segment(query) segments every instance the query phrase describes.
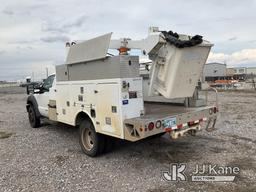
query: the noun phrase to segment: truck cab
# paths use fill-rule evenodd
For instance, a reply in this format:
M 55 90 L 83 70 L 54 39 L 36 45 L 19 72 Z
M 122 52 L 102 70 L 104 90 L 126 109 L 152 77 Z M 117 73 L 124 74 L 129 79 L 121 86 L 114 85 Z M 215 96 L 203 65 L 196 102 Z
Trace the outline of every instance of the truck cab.
M 48 76 L 42 84 L 37 88 L 32 90 L 34 92 L 28 96 L 27 101 L 27 110 L 29 113 L 29 118 L 31 126 L 35 128 L 40 126 L 40 118 L 44 117 L 45 118 L 49 118 L 49 100 L 55 97 L 55 87 L 56 85 L 55 74 L 51 74 L 53 75 Z

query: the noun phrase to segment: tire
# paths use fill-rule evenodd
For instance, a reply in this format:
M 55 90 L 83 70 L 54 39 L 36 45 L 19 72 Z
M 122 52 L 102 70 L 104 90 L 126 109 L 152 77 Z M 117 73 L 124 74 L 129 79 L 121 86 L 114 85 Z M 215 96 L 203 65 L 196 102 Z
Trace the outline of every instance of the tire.
M 99 155 L 103 152 L 104 148 L 104 143 L 105 145 L 104 139 L 105 141 L 104 136 L 98 133 L 96 133 L 95 129 L 91 121 L 89 120 L 83 120 L 79 127 L 79 142 L 82 149 L 85 154 L 89 156 L 94 157 Z
M 40 127 L 41 123 L 40 122 L 40 117 L 37 117 L 34 106 L 30 104 L 28 108 L 28 116 L 30 124 L 32 128 L 36 128 Z

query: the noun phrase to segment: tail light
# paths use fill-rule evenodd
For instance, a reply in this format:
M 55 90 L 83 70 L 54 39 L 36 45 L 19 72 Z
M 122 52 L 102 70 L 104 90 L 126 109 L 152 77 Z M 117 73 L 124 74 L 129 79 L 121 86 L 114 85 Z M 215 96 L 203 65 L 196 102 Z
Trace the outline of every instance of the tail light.
M 148 130 L 150 131 L 154 129 L 154 123 L 152 122 L 151 121 L 148 125 Z
M 183 124 L 180 124 L 176 126 L 178 127 L 176 128 L 181 129 L 183 126 Z

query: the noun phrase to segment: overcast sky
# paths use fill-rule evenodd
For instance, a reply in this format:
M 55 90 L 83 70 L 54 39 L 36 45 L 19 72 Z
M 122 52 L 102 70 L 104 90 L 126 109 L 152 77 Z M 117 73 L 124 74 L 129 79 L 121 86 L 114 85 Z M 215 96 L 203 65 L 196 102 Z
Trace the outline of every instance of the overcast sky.
M 198 34 L 203 35 L 205 39 L 209 40 L 215 44 L 208 61 L 226 62 L 228 66 L 256 66 L 256 0 L 157 0 L 145 0 L 143 1 L 135 0 L 126 1 L 114 0 L 14 0 L 0 0 L 0 80 L 18 80 L 30 75 L 34 72 L 35 79 L 41 78 L 45 76 L 45 68 L 48 67 L 51 72 L 55 65 L 64 63 L 66 55 L 65 42 L 73 39 L 87 39 L 110 32 L 114 32 L 113 38 L 129 37 L 133 39 L 139 39 L 147 37 L 148 26 L 157 26 L 162 30 L 171 30 L 181 33 L 193 35 Z

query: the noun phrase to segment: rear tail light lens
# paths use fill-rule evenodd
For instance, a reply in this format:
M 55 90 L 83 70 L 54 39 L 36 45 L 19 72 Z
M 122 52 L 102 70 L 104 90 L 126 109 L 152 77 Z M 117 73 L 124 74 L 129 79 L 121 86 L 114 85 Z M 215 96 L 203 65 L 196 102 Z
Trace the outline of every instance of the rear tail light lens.
M 152 122 L 151 121 L 148 125 L 148 130 L 150 131 L 154 129 L 154 123 Z
M 183 124 L 180 124 L 176 126 L 178 127 L 176 128 L 181 129 L 183 126 Z

